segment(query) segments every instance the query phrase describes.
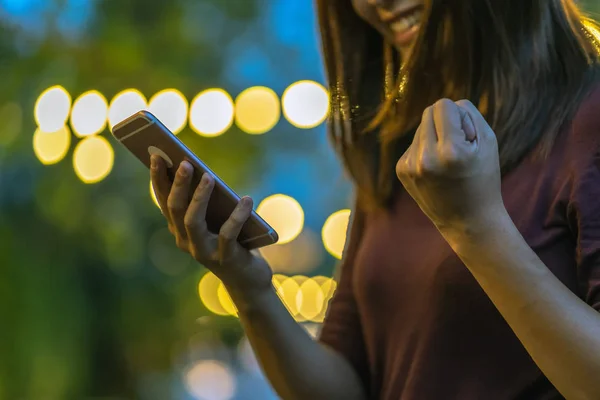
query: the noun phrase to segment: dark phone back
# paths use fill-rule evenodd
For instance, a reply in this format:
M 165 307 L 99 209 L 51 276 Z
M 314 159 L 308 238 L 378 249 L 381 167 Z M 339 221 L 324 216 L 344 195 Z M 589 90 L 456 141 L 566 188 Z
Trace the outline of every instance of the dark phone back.
M 241 198 L 215 174 L 190 150 L 153 115 L 146 111 L 140 111 L 117 125 L 113 129 L 113 136 L 124 145 L 143 163 L 149 168 L 151 154 L 157 154 L 166 161 L 171 179 L 180 163 L 185 160 L 191 163 L 194 167 L 191 195 L 204 173 L 209 173 L 215 180 L 215 186 L 208 206 L 206 218 L 208 229 L 214 233 L 218 233 L 221 227 L 229 217 Z M 244 226 L 238 239 L 241 245 L 249 249 L 263 247 L 277 242 L 278 238 L 276 233 L 272 227 L 253 211 L 251 216 Z

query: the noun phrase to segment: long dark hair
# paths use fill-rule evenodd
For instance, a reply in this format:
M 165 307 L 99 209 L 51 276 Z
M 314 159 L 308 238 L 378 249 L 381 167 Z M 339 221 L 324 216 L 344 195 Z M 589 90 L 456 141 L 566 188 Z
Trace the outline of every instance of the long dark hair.
M 375 30 L 356 14 L 349 0 L 316 0 L 322 38 L 323 52 L 331 97 L 330 133 L 334 144 L 357 187 L 359 201 L 367 208 L 386 207 L 393 198 L 395 185 L 394 163 L 410 143 L 411 132 L 417 127 L 424 109 L 441 98 L 468 99 L 478 106 L 496 133 L 499 141 L 501 167 L 505 173 L 533 150 L 541 156 L 547 154 L 560 130 L 570 119 L 597 79 L 600 43 L 591 21 L 585 19 L 573 0 L 426 0 L 421 32 L 409 61 L 402 66 L 398 55 Z

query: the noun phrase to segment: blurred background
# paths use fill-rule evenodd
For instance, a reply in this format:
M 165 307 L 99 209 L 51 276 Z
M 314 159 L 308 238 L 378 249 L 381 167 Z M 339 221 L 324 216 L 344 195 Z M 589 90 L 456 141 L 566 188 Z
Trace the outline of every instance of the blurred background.
M 261 251 L 276 273 L 274 281 L 291 314 L 316 336 L 336 284 L 332 278 L 343 246 L 350 210 L 350 187 L 327 140 L 324 122 L 328 108 L 313 1 L 297 0 L 0 0 L 0 399 L 188 399 L 215 400 L 276 398 L 260 371 L 237 320 L 235 309 L 219 280 L 176 248 L 154 199 L 147 170 L 111 137 L 108 127 L 141 109 L 151 110 L 239 194 L 253 196 L 259 212 L 280 233 L 281 243 Z M 592 16 L 600 9 L 600 2 L 591 0 L 582 4 Z

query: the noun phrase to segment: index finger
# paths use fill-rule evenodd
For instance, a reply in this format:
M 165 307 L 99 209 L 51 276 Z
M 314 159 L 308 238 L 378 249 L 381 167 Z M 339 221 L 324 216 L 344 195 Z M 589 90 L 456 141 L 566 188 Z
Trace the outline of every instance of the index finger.
M 441 99 L 432 106 L 433 108 L 434 121 L 439 140 L 442 146 L 457 144 L 461 144 L 466 141 L 465 133 L 462 129 L 462 122 L 459 107 L 452 101 L 448 99 Z
M 433 107 L 428 107 L 424 112 L 422 116 L 422 120 L 419 126 L 415 135 L 418 139 L 419 147 L 421 154 L 425 149 L 432 148 L 437 144 L 438 140 L 438 135 L 436 131 L 436 127 L 434 122 Z

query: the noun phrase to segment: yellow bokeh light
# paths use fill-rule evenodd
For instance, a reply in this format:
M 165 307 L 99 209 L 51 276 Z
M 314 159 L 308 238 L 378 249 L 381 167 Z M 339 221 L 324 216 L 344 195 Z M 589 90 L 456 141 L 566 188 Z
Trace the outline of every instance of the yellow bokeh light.
M 346 234 L 348 227 L 351 210 L 346 209 L 345 210 L 341 210 L 331 215 L 326 221 L 322 229 L 322 237 L 324 245 L 327 251 L 336 258 L 341 259 L 346 240 Z
M 84 93 L 76 99 L 73 105 L 71 113 L 71 124 L 74 134 L 79 137 L 83 137 L 93 135 L 101 132 L 105 129 L 108 115 L 108 104 L 106 98 L 98 91 L 93 90 Z
M 265 87 L 253 87 L 243 91 L 236 99 L 235 106 L 235 118 L 237 126 L 243 131 L 250 134 L 262 134 L 268 132 L 278 123 L 281 114 L 279 98 L 273 90 Z
M 228 292 L 222 282 L 221 282 L 217 290 L 217 294 L 221 307 L 230 315 L 237 316 L 237 310 Z
M 323 86 L 316 82 L 312 81 L 301 81 L 293 84 L 286 89 L 282 97 L 282 105 L 284 114 L 287 120 L 293 125 L 297 127 L 307 129 L 315 127 L 325 121 L 329 113 L 329 96 L 328 92 Z
M 297 298 L 297 305 L 300 315 L 307 320 L 313 320 L 321 311 L 324 305 L 324 296 L 322 288 L 315 280 L 308 278 L 300 286 L 299 294 L 301 294 L 301 300 L 299 295 Z
M 160 209 L 160 205 L 159 205 L 158 201 L 153 185 L 152 181 L 150 181 L 149 187 L 150 195 L 155 205 Z
M 112 169 L 114 162 L 114 151 L 110 143 L 104 137 L 98 136 L 89 136 L 80 141 L 75 148 L 73 156 L 73 161 L 74 169 L 78 177 L 85 183 L 90 184 L 99 182 L 109 175 Z
M 320 311 L 312 320 L 315 322 L 323 322 L 328 308 L 328 303 L 333 296 L 337 287 L 337 283 L 334 279 L 326 277 L 321 276 L 317 276 L 312 279 L 319 284 L 323 293 L 323 306 Z
M 49 165 L 57 163 L 65 157 L 69 149 L 71 141 L 71 135 L 68 127 L 64 126 L 60 129 L 52 133 L 44 132 L 39 129 L 36 130 L 33 137 L 33 146 L 35 154 L 42 164 Z
M 188 370 L 185 375 L 185 385 L 188 392 L 197 400 L 227 400 L 231 399 L 235 396 L 236 388 L 236 381 L 233 372 L 224 364 L 218 361 L 212 360 L 204 360 L 197 363 Z
M 146 110 L 148 108 L 145 96 L 139 91 L 135 89 L 127 89 L 117 94 L 111 101 L 108 112 L 108 118 L 111 129 L 117 124 L 136 113 L 142 110 Z
M 169 130 L 175 134 L 177 134 L 183 130 L 187 122 L 189 104 L 186 98 L 181 92 L 175 89 L 166 89 L 157 93 L 150 99 L 148 107 L 149 111 L 159 119 Z
M 191 128 L 200 135 L 210 137 L 218 136 L 228 130 L 233 123 L 234 115 L 234 104 L 230 95 L 222 89 L 209 89 L 198 94 L 191 103 L 189 114 L 189 123 Z
M 306 274 L 318 267 L 322 260 L 323 256 L 321 249 L 321 242 L 319 236 L 309 229 L 305 228 L 297 238 L 287 243 L 275 246 L 267 246 L 259 249 L 260 254 L 266 260 L 273 271 L 290 275 L 295 274 Z
M 48 133 L 59 131 L 65 125 L 70 113 L 72 99 L 69 93 L 61 86 L 57 85 L 46 89 L 37 99 L 34 110 L 34 115 L 37 125 L 41 131 Z
M 257 213 L 276 230 L 279 236 L 279 240 L 278 244 L 283 244 L 288 243 L 295 239 L 302 231 L 304 223 L 304 211 L 298 202 L 294 199 L 288 196 L 281 194 L 277 194 L 266 198 L 261 202 L 257 208 Z
M 299 313 L 298 308 L 298 301 L 297 299 L 300 287 L 296 280 L 292 278 L 287 278 L 283 280 L 277 289 L 278 294 L 288 309 L 292 316 L 297 317 Z
M 202 302 L 207 309 L 213 313 L 222 316 L 229 315 L 229 312 L 222 307 L 218 293 L 219 287 L 221 284 L 220 280 L 211 272 L 207 272 L 200 281 L 198 287 L 199 295 Z

